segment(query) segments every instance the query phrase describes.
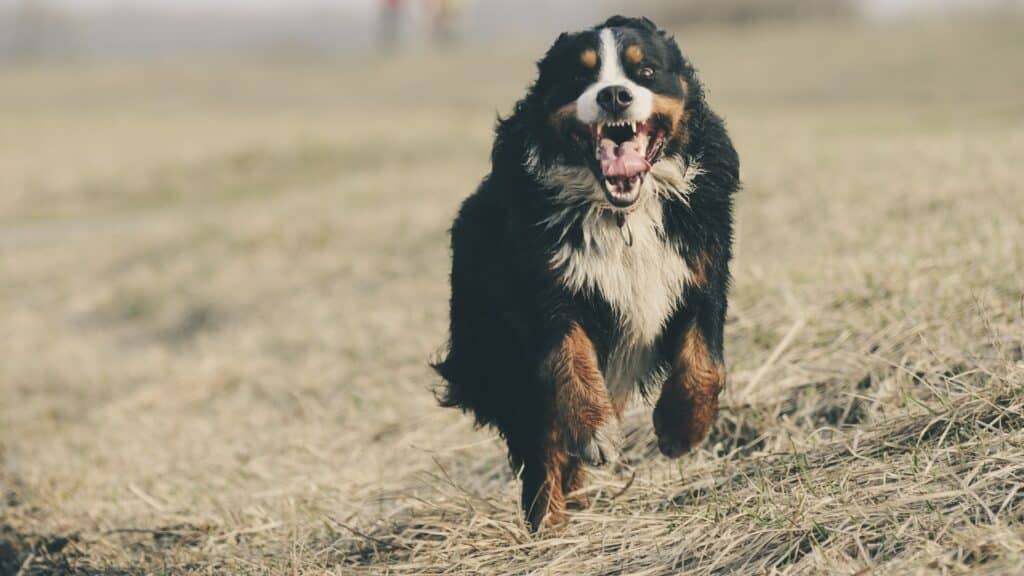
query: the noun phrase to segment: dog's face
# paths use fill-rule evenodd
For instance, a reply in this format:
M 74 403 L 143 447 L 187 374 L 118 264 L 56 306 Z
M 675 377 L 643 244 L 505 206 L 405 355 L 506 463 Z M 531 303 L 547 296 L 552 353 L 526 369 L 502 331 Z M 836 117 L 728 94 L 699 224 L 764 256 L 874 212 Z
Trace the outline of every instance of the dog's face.
M 679 155 L 686 143 L 687 99 L 697 80 L 672 39 L 660 31 L 648 20 L 615 17 L 597 28 L 560 37 L 539 64 L 540 75 L 534 87 L 534 99 L 545 136 L 537 144 L 539 156 L 551 163 L 589 168 L 603 189 L 605 200 L 614 208 L 627 209 L 640 199 L 644 181 L 653 166 L 670 155 Z

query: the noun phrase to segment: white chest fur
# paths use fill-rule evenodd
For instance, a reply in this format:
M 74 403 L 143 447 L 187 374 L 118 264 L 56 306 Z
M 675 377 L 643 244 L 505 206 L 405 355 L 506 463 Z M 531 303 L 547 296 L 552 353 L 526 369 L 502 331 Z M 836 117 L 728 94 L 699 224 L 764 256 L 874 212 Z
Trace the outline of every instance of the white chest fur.
M 561 243 L 550 260 L 551 269 L 558 271 L 561 284 L 572 293 L 596 293 L 608 302 L 618 317 L 620 334 L 609 353 L 604 376 L 610 392 L 614 397 L 623 397 L 636 388 L 637 384 L 658 378 L 660 367 L 654 347 L 692 275 L 679 251 L 666 241 L 663 224 L 662 201 L 687 202 L 696 177 L 702 172 L 698 162 L 671 157 L 656 163 L 645 181 L 640 204 L 627 218 L 632 244 L 628 244 L 614 214 L 605 207 L 602 187 L 587 167 L 558 164 L 542 169 L 539 165 L 539 154 L 536 149 L 530 149 L 523 166 L 542 182 L 559 190 L 558 199 L 563 208 L 541 223 L 549 229 L 562 229 Z M 565 238 L 568 222 L 573 220 L 581 207 L 587 207 L 582 218 L 583 242 L 575 248 Z
M 619 227 L 614 215 L 606 211 L 595 211 L 588 214 L 583 221 L 583 241 L 580 247 L 575 248 L 567 244 L 561 247 L 552 260 L 553 267 L 560 272 L 560 280 L 566 288 L 575 293 L 596 292 L 605 299 L 619 316 L 624 339 L 639 344 L 650 344 L 657 338 L 682 294 L 683 289 L 690 276 L 690 271 L 678 250 L 666 242 L 661 222 L 661 202 L 651 201 L 629 216 L 627 221 L 628 231 Z M 627 244 L 626 235 L 632 235 L 632 245 Z
M 627 393 L 658 368 L 654 345 L 683 294 L 684 287 L 692 275 L 679 251 L 666 241 L 662 223 L 662 205 L 658 198 L 652 198 L 627 217 L 628 230 L 626 235 L 611 212 L 597 209 L 588 213 L 582 223 L 583 241 L 580 247 L 563 245 L 552 258 L 552 267 L 559 271 L 559 279 L 566 288 L 575 293 L 596 293 L 610 304 L 620 323 L 620 334 L 610 353 L 604 376 L 611 393 L 616 396 Z M 626 239 L 628 233 L 632 238 L 631 246 Z

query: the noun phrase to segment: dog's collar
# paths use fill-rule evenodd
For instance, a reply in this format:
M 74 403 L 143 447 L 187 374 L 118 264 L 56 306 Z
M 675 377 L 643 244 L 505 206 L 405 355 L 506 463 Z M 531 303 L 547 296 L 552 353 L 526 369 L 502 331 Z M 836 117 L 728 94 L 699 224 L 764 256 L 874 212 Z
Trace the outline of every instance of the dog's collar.
M 616 221 L 624 240 L 626 247 L 632 247 L 633 243 L 633 235 L 627 219 L 628 212 L 616 212 Z

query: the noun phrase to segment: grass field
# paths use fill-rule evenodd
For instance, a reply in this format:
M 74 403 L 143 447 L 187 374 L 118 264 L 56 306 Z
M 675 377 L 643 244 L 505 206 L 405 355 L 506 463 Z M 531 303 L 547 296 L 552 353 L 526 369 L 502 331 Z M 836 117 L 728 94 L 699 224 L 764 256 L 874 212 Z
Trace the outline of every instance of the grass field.
M 1024 562 L 1024 266 L 1024 22 L 864 26 L 813 24 L 680 32 L 679 40 L 701 69 L 714 107 L 726 117 L 743 161 L 744 190 L 738 200 L 738 241 L 726 345 L 729 376 L 721 418 L 703 451 L 671 463 L 655 453 L 649 407 L 640 402 L 628 411 L 626 461 L 593 476 L 591 508 L 573 514 L 565 529 L 531 537 L 517 511 L 518 488 L 494 434 L 435 404 L 427 361 L 446 338 L 448 256 L 446 230 L 460 201 L 486 171 L 493 120 L 522 94 L 542 47 L 338 62 L 56 65 L 0 68 L 0 574 L 619 574 L 730 574 L 1022 573 Z

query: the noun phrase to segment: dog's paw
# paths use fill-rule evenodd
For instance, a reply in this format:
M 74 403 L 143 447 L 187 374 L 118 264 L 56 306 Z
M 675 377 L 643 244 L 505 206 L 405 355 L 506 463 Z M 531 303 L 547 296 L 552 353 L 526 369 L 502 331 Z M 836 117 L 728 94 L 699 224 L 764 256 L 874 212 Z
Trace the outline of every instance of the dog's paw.
M 602 466 L 617 461 L 620 456 L 619 447 L 622 441 L 622 433 L 617 419 L 611 418 L 602 425 L 589 437 L 576 442 L 570 442 L 566 449 L 570 455 L 578 457 L 586 463 L 593 466 Z
M 693 398 L 672 397 L 664 395 L 659 400 L 654 410 L 653 421 L 659 449 L 667 458 L 678 458 L 702 443 L 707 437 L 717 412 L 717 398 L 713 396 L 702 402 L 696 402 Z

